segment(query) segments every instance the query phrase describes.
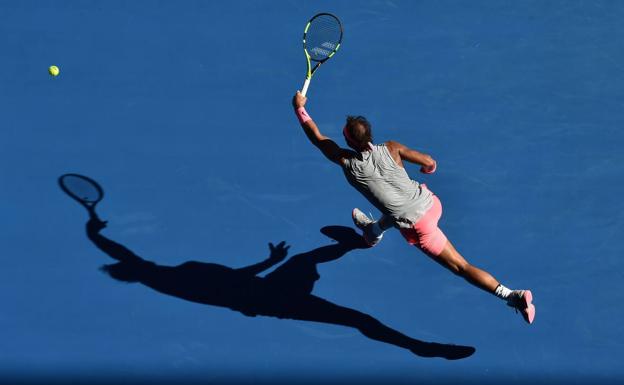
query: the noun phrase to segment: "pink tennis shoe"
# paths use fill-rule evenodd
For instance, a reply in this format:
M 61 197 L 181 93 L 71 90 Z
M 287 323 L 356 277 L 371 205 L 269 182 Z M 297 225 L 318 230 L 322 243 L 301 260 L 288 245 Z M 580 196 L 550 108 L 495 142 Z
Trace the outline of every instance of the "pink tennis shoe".
M 531 290 L 513 290 L 507 300 L 507 305 L 516 309 L 516 311 L 520 311 L 520 312 L 527 323 L 532 324 L 534 320 L 536 309 L 532 302 L 533 299 Z

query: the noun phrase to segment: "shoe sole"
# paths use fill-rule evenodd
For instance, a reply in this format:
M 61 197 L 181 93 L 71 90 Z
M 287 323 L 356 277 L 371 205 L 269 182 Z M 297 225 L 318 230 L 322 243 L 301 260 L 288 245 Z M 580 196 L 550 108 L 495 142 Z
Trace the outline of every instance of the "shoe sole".
M 522 314 L 526 321 L 530 324 L 532 324 L 534 320 L 535 316 L 536 309 L 534 305 L 532 303 L 533 298 L 532 293 L 530 290 L 526 290 L 523 294 L 524 306 L 526 307 L 522 310 Z

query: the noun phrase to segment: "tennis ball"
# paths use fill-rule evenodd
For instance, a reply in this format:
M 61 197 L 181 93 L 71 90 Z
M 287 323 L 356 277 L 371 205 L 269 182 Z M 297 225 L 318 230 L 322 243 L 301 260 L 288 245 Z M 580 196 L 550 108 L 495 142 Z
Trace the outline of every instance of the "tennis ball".
M 53 65 L 49 67 L 49 74 L 55 77 L 59 75 L 60 71 L 58 67 L 54 65 Z

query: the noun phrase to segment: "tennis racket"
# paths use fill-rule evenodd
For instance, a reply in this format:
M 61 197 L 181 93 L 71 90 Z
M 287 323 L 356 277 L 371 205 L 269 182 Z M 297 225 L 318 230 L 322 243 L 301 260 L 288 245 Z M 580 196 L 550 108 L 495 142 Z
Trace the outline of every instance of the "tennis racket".
M 87 209 L 91 218 L 97 218 L 95 211 L 95 206 L 102 200 L 104 193 L 99 184 L 92 179 L 82 175 L 76 174 L 63 174 L 58 180 L 61 189 L 68 195 Z
M 302 89 L 301 94 L 305 96 L 307 92 L 311 78 L 319 67 L 336 53 L 340 46 L 342 40 L 343 32 L 341 23 L 337 17 L 328 13 L 319 13 L 311 18 L 305 28 L 303 36 L 303 47 L 307 62 L 307 72 L 305 81 Z

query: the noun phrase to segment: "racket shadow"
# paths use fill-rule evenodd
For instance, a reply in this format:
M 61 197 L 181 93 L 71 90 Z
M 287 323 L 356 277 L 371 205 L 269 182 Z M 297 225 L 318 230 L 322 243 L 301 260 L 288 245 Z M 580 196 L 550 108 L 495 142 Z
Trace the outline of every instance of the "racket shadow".
M 315 284 L 320 278 L 316 265 L 336 260 L 352 250 L 367 247 L 362 238 L 351 228 L 340 226 L 328 226 L 321 229 L 323 233 L 337 242 L 310 251 L 292 256 L 272 272 L 260 278 L 258 273 L 278 263 L 279 258 L 273 255 L 257 264 L 241 268 L 233 268 L 219 264 L 191 261 L 175 266 L 165 266 L 143 259 L 124 246 L 107 238 L 99 233 L 107 225 L 96 217 L 87 221 L 87 235 L 96 246 L 118 262 L 106 265 L 101 268 L 114 279 L 125 282 L 140 283 L 161 293 L 197 303 L 228 308 L 250 317 L 263 316 L 327 323 L 355 328 L 368 338 L 404 348 L 421 357 L 440 357 L 451 360 L 466 358 L 475 352 L 474 347 L 426 342 L 409 337 L 387 326 L 368 314 L 330 302 L 311 293 Z M 280 244 L 272 250 L 285 256 L 284 245 Z

